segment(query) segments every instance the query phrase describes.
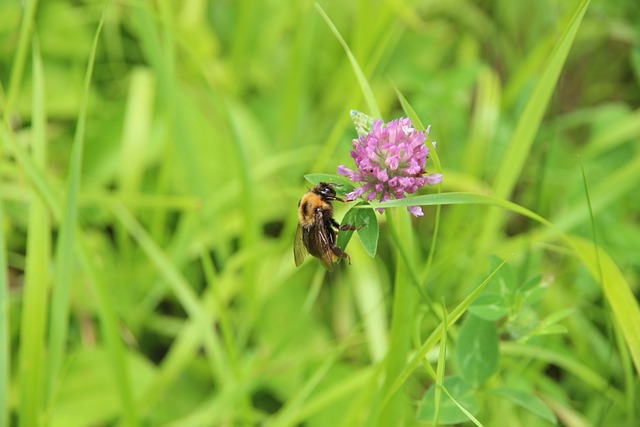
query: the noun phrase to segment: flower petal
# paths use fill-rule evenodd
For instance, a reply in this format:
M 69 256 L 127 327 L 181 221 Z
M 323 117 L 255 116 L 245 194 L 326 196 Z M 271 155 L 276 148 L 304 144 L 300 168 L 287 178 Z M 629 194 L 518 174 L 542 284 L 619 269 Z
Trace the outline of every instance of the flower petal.
M 424 214 L 420 206 L 408 206 L 407 209 L 410 213 L 417 217 L 423 216 Z
M 442 174 L 438 173 L 434 174 L 431 174 L 426 177 L 427 183 L 429 185 L 434 185 L 439 183 L 442 182 L 443 178 Z

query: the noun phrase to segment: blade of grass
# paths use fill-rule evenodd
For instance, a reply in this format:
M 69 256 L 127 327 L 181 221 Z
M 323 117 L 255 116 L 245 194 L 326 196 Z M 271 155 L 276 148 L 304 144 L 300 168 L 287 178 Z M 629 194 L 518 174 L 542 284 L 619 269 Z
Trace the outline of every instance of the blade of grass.
M 497 196 L 504 198 L 509 198 L 522 171 L 527 157 L 558 79 L 590 0 L 583 0 L 578 6 L 568 21 L 562 27 L 562 34 L 552 52 L 548 62 L 543 70 L 516 126 L 507 149 L 496 175 L 493 187 Z M 484 225 L 483 232 L 479 243 L 484 247 L 488 245 L 504 220 L 503 214 L 489 211 Z
M 322 7 L 319 3 L 315 3 L 315 7 L 318 11 L 343 48 L 349 60 L 369 110 L 369 115 L 373 117 L 382 119 L 382 114 L 370 85 L 364 73 L 357 60 L 351 51 L 348 45 L 340 33 Z M 316 169 L 326 164 L 326 160 L 331 154 L 335 148 L 335 144 L 326 144 L 325 147 L 318 157 L 314 167 Z M 339 142 L 339 136 L 342 132 L 342 126 L 339 128 L 334 128 L 335 131 L 330 139 L 332 141 Z M 346 114 L 343 120 L 347 120 Z
M 352 374 L 315 396 L 302 406 L 296 416 L 292 418 L 290 425 L 298 425 L 312 415 L 325 408 L 335 402 L 352 397 L 354 393 L 360 390 L 377 375 L 378 367 L 370 366 L 362 369 L 356 373 Z
M 604 132 L 598 133 L 588 144 L 584 151 L 584 155 L 588 158 L 595 158 L 595 157 L 611 151 L 617 147 L 627 142 L 637 140 L 640 135 L 640 109 L 630 113 L 622 119 L 614 123 Z
M 370 85 L 356 58 L 351 51 L 348 45 L 340 33 L 322 7 L 319 3 L 315 3 L 316 8 L 344 49 L 347 56 L 350 62 L 365 99 L 370 115 L 375 118 L 382 118 L 382 114 L 380 110 Z
M 9 427 L 9 415 L 10 411 L 9 402 L 9 392 L 11 380 L 11 355 L 9 305 L 9 286 L 7 274 L 8 271 L 6 257 L 6 244 L 4 230 L 4 211 L 2 199 L 0 199 L 0 234 L 0 426 L 5 427 Z M 0 191 L 2 185 L 0 180 Z
M 383 402 L 396 392 L 412 373 L 420 364 L 442 335 L 442 328 L 449 328 L 461 317 L 480 294 L 493 277 L 504 265 L 508 261 L 508 257 L 470 294 L 451 312 L 446 325 L 443 321 L 438 326 L 425 341 L 420 348 L 408 363 L 403 363 L 404 367 L 396 377 L 383 399 Z
M 285 427 L 299 425 L 296 421 L 299 417 L 300 412 L 305 408 L 304 404 L 314 390 L 315 390 L 334 364 L 338 362 L 339 358 L 350 345 L 352 345 L 353 339 L 361 330 L 361 326 L 359 325 L 353 329 L 351 333 L 335 346 L 333 351 L 327 356 L 322 364 L 318 367 L 304 384 L 288 399 L 280 410 L 270 419 L 263 424 L 267 427 Z
M 623 166 L 612 171 L 601 181 L 595 187 L 592 193 L 592 209 L 595 214 L 607 208 L 626 195 L 637 189 L 640 178 L 640 157 L 636 157 Z M 562 214 L 554 219 L 553 223 L 563 230 L 569 230 L 579 225 L 589 217 L 589 212 L 585 209 L 582 203 L 570 207 Z
M 119 183 L 120 197 L 137 197 L 142 179 L 145 166 L 145 159 L 153 115 L 153 103 L 155 96 L 155 80 L 153 75 L 148 69 L 142 68 L 133 69 L 130 79 L 128 96 L 123 129 Z M 118 247 L 125 252 L 130 250 L 128 242 L 124 237 L 124 230 L 118 228 Z
M 465 204 L 479 204 L 497 206 L 531 218 L 543 224 L 555 229 L 555 228 L 549 221 L 537 214 L 519 205 L 496 196 L 483 194 L 458 192 L 424 195 L 395 200 L 379 203 L 372 203 L 371 208 L 384 208 L 417 205 L 426 206 L 442 204 L 448 205 Z
M 511 356 L 521 356 L 526 358 L 539 360 L 549 364 L 556 365 L 580 379 L 586 385 L 593 388 L 599 393 L 621 408 L 624 408 L 624 399 L 622 394 L 605 378 L 589 367 L 581 363 L 571 355 L 558 352 L 558 351 L 531 344 L 523 344 L 505 341 L 500 343 L 500 350 L 501 354 Z
M 108 287 L 102 281 L 93 262 L 88 256 L 91 252 L 78 231 L 76 250 L 76 256 L 87 277 L 87 281 L 96 297 L 97 306 L 102 335 L 106 343 L 107 351 L 119 397 L 121 401 L 123 418 L 126 426 L 133 427 L 139 425 L 137 407 L 134 402 L 133 391 L 127 364 L 125 347 L 120 337 L 119 322 Z
M 477 426 L 479 427 L 483 427 L 483 424 L 476 418 L 465 408 L 449 393 L 447 389 L 443 387 L 442 389 L 444 392 L 451 400 L 469 419 L 471 421 Z
M 569 236 L 572 247 L 581 259 L 594 278 L 601 281 L 604 293 L 617 321 L 617 327 L 621 330 L 624 337 L 636 369 L 636 372 L 640 374 L 640 308 L 634 295 L 620 270 L 606 252 L 593 243 L 577 236 Z
M 501 89 L 499 77 L 493 69 L 485 65 L 478 74 L 476 90 L 476 95 L 468 141 L 473 141 L 468 147 L 464 155 L 464 171 L 468 174 L 479 177 L 484 177 L 486 172 L 487 156 L 491 151 L 491 143 L 494 139 L 496 134 L 499 122 L 501 101 Z
M 426 264 L 423 270 L 423 277 L 426 277 L 430 270 L 433 262 L 439 229 L 440 225 L 441 205 L 437 205 L 436 210 L 434 224 L 434 229 L 432 235 L 430 248 Z M 425 129 L 425 128 L 417 114 L 406 98 L 403 95 L 394 84 L 394 88 L 403 108 L 403 109 L 410 119 L 415 128 L 420 131 Z M 437 172 L 441 173 L 441 164 L 436 150 L 429 146 L 429 156 L 433 161 Z M 442 183 L 438 183 L 436 187 L 438 193 L 441 193 L 442 189 Z
M 375 204 L 371 208 L 416 205 L 453 204 L 484 204 L 497 206 L 528 217 L 537 221 L 553 230 L 577 255 L 589 270 L 596 280 L 600 281 L 606 297 L 622 330 L 637 371 L 640 372 L 640 309 L 624 277 L 616 265 L 606 252 L 602 250 L 596 251 L 592 243 L 578 237 L 565 234 L 543 217 L 519 205 L 495 196 L 469 193 L 446 193 L 440 194 L 427 195 Z M 600 268 L 603 275 L 598 274 Z
M 400 92 L 398 88 L 394 85 L 395 92 L 401 104 L 403 109 L 407 116 L 411 121 L 415 130 L 422 131 L 426 129 L 420 118 L 404 95 Z M 429 158 L 433 161 L 435 168 L 437 172 L 441 172 L 442 169 L 440 160 L 436 150 L 429 146 Z
M 28 51 L 29 43 L 35 19 L 35 14 L 37 9 L 38 1 L 34 0 L 26 3 L 26 9 L 23 14 L 17 48 L 15 51 L 15 58 L 12 65 L 11 72 L 11 76 L 5 105 L 3 109 L 6 123 L 8 128 L 11 128 L 10 122 L 14 106 L 21 87 L 22 80 L 24 76 L 24 69 Z
M 395 240 L 397 265 L 394 281 L 395 289 L 394 289 L 389 348 L 385 362 L 385 381 L 380 392 L 380 396 L 385 396 L 392 386 L 395 378 L 399 375 L 409 356 L 411 340 L 417 305 L 417 297 L 412 278 L 415 271 L 416 258 L 415 251 L 413 251 L 414 243 L 409 213 L 403 210 L 395 210 L 387 213 L 387 221 L 389 229 L 394 229 L 394 235 L 404 236 L 402 239 Z M 389 393 L 389 399 L 385 399 L 382 404 L 377 405 L 374 413 L 379 411 L 379 417 L 373 417 L 378 425 L 394 425 L 394 420 L 401 419 L 402 407 L 402 396 L 395 396 Z M 404 248 L 401 252 L 400 246 Z
M 221 352 L 221 347 L 217 337 L 210 327 L 210 316 L 204 308 L 187 280 L 179 271 L 174 264 L 137 220 L 120 204 L 114 204 L 110 208 L 118 220 L 122 224 L 162 275 L 172 291 L 191 319 L 199 323 L 205 348 L 209 357 L 210 368 L 214 377 L 223 385 L 229 382 L 229 374 L 223 367 L 228 365 Z
M 626 349 L 626 344 L 624 335 L 619 327 L 614 327 L 616 346 L 620 355 L 621 362 L 625 384 L 626 409 L 628 425 L 632 425 L 633 423 L 634 412 L 636 407 L 635 402 L 637 402 L 636 387 L 635 388 L 636 377 L 634 374 L 634 366 L 629 353 Z
M 51 397 L 57 381 L 64 357 L 66 343 L 68 331 L 69 299 L 71 283 L 73 279 L 74 261 L 74 246 L 76 237 L 77 217 L 77 204 L 80 185 L 85 134 L 89 96 L 99 38 L 104 24 L 108 3 L 107 2 L 101 16 L 90 50 L 83 88 L 83 93 L 71 155 L 63 216 L 56 247 L 55 266 L 52 294 L 49 341 L 49 350 L 47 362 L 47 396 Z
M 505 198 L 510 195 L 521 172 L 550 99 L 569 51 L 588 5 L 590 0 L 583 0 L 574 13 L 572 17 L 564 28 L 563 33 L 556 45 L 546 66 L 531 95 L 517 124 L 502 163 L 496 175 L 494 186 L 497 195 Z
M 359 259 L 359 263 L 354 263 L 348 271 L 348 275 L 359 311 L 364 319 L 364 328 L 367 345 L 372 362 L 376 363 L 383 360 L 388 351 L 388 315 L 385 304 L 384 290 L 386 283 L 378 273 L 375 260 L 365 256 L 366 252 L 361 246 L 355 245 L 350 251 L 355 259 Z
M 435 408 L 433 420 L 433 425 L 437 426 L 440 413 L 441 400 L 442 396 L 442 391 L 444 388 L 444 380 L 446 360 L 446 351 L 448 323 L 447 320 L 446 306 L 443 300 L 442 308 L 443 306 L 443 323 L 442 334 L 440 340 L 440 351 L 436 373 L 436 381 L 434 385 L 434 408 Z
M 574 12 L 571 18 L 563 28 L 563 32 L 556 45 L 527 103 L 515 129 L 502 163 L 499 168 L 494 181 L 494 187 L 497 195 L 506 198 L 511 194 L 517 179 L 523 168 L 525 160 L 541 122 L 569 51 L 588 5 L 590 0 L 583 0 Z
M 48 210 L 42 199 L 33 197 L 28 216 L 27 246 L 23 303 L 21 320 L 19 365 L 20 377 L 20 399 L 19 418 L 21 426 L 35 426 L 39 424 L 43 410 L 45 382 L 42 360 L 45 354 L 45 341 L 48 307 L 48 300 L 42 296 L 49 294 L 50 278 L 51 224 Z M 41 169 L 45 169 L 47 158 L 45 91 L 43 70 L 38 41 L 34 36 L 32 52 L 33 70 L 33 85 L 32 142 L 34 164 Z
M 59 200 L 60 198 L 58 192 L 51 186 L 51 181 L 47 179 L 46 175 L 35 163 L 31 158 L 29 154 L 24 148 L 19 145 L 14 136 L 7 127 L 2 127 L 0 130 L 5 144 L 14 155 L 30 184 L 34 189 L 36 194 L 43 200 L 51 211 L 55 219 L 58 220 L 62 217 L 62 211 Z

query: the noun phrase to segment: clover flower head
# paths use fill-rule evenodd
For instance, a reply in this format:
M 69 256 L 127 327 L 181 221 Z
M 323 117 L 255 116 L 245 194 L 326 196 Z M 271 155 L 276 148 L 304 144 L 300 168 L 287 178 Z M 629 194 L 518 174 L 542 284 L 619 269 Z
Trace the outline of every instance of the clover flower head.
M 433 185 L 442 181 L 442 174 L 425 175 L 426 161 L 429 155 L 429 149 L 425 143 L 430 127 L 425 131 L 415 131 L 409 118 L 400 118 L 385 124 L 382 120 L 375 120 L 370 132 L 353 140 L 353 149 L 350 154 L 355 161 L 357 170 L 352 170 L 343 165 L 338 166 L 338 173 L 347 177 L 352 181 L 362 183 L 362 185 L 346 195 L 349 200 L 354 200 L 365 195 L 367 200 L 371 201 L 380 196 L 380 202 L 404 198 L 406 194 L 412 194 L 425 185 Z M 423 216 L 421 206 L 409 206 L 408 210 L 415 216 Z

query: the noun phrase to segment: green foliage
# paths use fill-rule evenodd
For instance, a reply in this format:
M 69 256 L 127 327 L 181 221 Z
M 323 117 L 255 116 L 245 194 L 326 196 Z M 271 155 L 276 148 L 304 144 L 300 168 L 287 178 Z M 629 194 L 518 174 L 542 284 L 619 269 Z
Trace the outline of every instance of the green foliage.
M 456 355 L 459 370 L 463 378 L 472 386 L 476 388 L 483 384 L 497 371 L 499 362 L 498 337 L 498 332 L 494 322 L 486 320 L 473 316 L 469 316 L 465 321 L 461 327 L 458 339 Z
M 501 388 L 490 391 L 495 395 L 503 397 L 554 424 L 557 424 L 557 419 L 554 413 L 536 396 L 528 392 L 522 390 L 510 388 Z
M 342 220 L 343 224 L 350 224 L 360 228 L 357 231 L 361 243 L 364 249 L 370 256 L 375 257 L 377 250 L 379 235 L 379 227 L 376 213 L 373 209 L 365 207 L 369 204 L 364 202 L 360 202 L 347 211 Z M 354 231 L 348 230 L 339 233 L 338 238 L 338 246 L 345 249 Z
M 0 426 L 140 426 L 263 425 L 267 426 L 506 425 L 636 425 L 640 355 L 638 188 L 640 180 L 640 38 L 637 2 L 593 0 L 519 2 L 458 0 L 364 2 L 200 1 L 116 2 L 0 1 L 0 227 Z M 431 125 L 428 173 L 443 173 L 443 183 L 398 201 L 334 203 L 337 222 L 364 226 L 338 235 L 338 244 L 352 256 L 328 274 L 314 258 L 296 270 L 291 251 L 297 223 L 296 203 L 312 183 L 332 181 L 342 198 L 355 184 L 336 174 L 337 165 L 350 163 L 351 141 L 370 126 L 370 117 L 388 120 L 409 116 L 416 130 Z M 404 207 L 422 205 L 425 217 L 411 218 Z
M 445 397 L 439 409 L 440 413 L 438 419 L 440 425 L 449 425 L 462 423 L 469 420 L 467 414 L 459 408 L 461 406 L 472 415 L 477 415 L 480 409 L 478 401 L 471 386 L 461 378 L 456 376 L 452 376 L 444 379 L 444 385 L 450 396 Z M 433 404 L 435 389 L 433 386 L 424 394 L 424 399 L 420 405 L 417 415 L 418 420 L 425 421 L 429 421 L 434 417 L 435 408 Z

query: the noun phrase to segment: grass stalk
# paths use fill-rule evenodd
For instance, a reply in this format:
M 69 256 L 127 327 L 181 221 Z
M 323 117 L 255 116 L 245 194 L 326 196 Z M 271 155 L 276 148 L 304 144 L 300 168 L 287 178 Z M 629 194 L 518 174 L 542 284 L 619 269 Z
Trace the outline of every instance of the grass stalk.
M 21 338 L 19 360 L 20 382 L 20 398 L 19 419 L 21 426 L 38 426 L 42 424 L 45 382 L 43 364 L 46 352 L 45 342 L 48 308 L 48 300 L 42 296 L 48 294 L 50 285 L 51 221 L 47 207 L 42 199 L 34 197 L 28 219 L 27 254 L 25 273 L 24 295 L 21 322 Z M 46 169 L 47 155 L 46 125 L 44 75 L 37 38 L 34 37 L 32 50 L 33 72 L 33 126 L 32 155 L 34 163 L 41 170 Z
M 106 15 L 108 2 L 107 2 L 96 30 L 90 52 L 84 81 L 82 102 L 78 116 L 77 125 L 72 148 L 63 217 L 56 248 L 49 335 L 49 352 L 46 365 L 47 379 L 46 395 L 50 399 L 54 393 L 64 358 L 68 331 L 69 303 L 71 284 L 73 280 L 74 262 L 74 247 L 76 238 L 77 216 L 77 203 L 80 185 L 88 106 L 90 90 L 99 39 Z

